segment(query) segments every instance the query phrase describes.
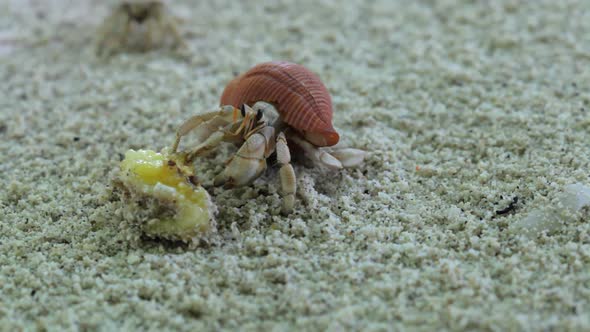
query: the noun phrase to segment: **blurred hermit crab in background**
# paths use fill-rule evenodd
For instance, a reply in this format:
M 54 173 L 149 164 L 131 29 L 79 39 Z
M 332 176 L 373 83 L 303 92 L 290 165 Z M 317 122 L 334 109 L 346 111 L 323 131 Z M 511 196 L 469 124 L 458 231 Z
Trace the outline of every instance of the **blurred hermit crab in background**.
M 108 56 L 120 52 L 146 52 L 151 50 L 163 48 L 174 49 L 185 49 L 186 45 L 179 31 L 177 23 L 178 19 L 172 15 L 164 3 L 160 1 L 132 0 L 134 1 L 125 1 L 116 6 L 98 29 L 98 40 L 96 52 L 100 56 Z
M 214 179 L 214 185 L 229 188 L 250 185 L 267 167 L 266 159 L 276 152 L 276 159 L 280 167 L 279 171 L 283 200 L 282 213 L 287 214 L 291 213 L 294 206 L 296 187 L 296 178 L 291 162 L 290 144 L 298 146 L 314 163 L 333 169 L 356 166 L 363 162 L 366 152 L 358 149 L 348 148 L 328 148 L 338 143 L 339 136 L 332 124 L 332 104 L 330 94 L 318 76 L 303 66 L 287 62 L 270 62 L 257 65 L 230 82 L 225 89 L 221 97 L 219 110 L 193 116 L 184 122 L 177 130 L 176 139 L 171 152 L 176 154 L 181 138 L 191 132 L 196 132 L 200 144 L 182 153 L 190 163 L 195 157 L 206 153 L 222 142 L 233 142 L 241 146 L 237 152 L 227 163 L 226 168 Z

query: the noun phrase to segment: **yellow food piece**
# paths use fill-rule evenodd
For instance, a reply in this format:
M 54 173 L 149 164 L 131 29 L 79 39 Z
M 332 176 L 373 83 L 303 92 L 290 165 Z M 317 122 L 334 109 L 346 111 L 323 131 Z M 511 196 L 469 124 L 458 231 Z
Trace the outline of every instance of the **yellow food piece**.
M 148 235 L 173 239 L 188 240 L 199 234 L 209 231 L 212 226 L 213 214 L 213 207 L 208 193 L 201 187 L 190 182 L 189 177 L 193 175 L 191 168 L 184 164 L 174 156 L 149 150 L 128 150 L 120 166 L 121 171 L 120 179 L 123 184 L 132 194 L 155 199 L 157 203 L 167 207 L 168 212 L 173 211 L 173 217 L 170 213 L 156 216 L 144 225 L 144 230 Z

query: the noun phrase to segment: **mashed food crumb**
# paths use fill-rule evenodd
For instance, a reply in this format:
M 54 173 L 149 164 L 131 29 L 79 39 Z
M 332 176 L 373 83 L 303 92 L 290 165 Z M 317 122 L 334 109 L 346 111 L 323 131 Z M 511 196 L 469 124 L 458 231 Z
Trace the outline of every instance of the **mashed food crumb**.
M 207 191 L 196 182 L 191 167 L 182 163 L 176 155 L 168 155 L 165 150 L 160 153 L 149 150 L 128 150 L 120 166 L 118 181 L 128 195 L 124 195 L 139 205 L 141 212 L 137 213 L 143 230 L 149 237 L 159 237 L 174 240 L 189 241 L 214 229 L 215 208 Z

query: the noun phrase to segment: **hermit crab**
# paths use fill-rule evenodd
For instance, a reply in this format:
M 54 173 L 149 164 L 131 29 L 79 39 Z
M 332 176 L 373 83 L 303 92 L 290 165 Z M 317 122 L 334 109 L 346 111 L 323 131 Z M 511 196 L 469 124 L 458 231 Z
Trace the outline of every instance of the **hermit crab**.
M 339 136 L 332 124 L 332 104 L 330 94 L 318 76 L 303 66 L 287 62 L 268 62 L 257 65 L 233 80 L 226 86 L 220 101 L 221 107 L 217 110 L 194 116 L 185 121 L 177 130 L 176 139 L 172 147 L 172 154 L 177 151 L 181 138 L 191 132 L 196 132 L 201 143 L 184 153 L 187 162 L 191 162 L 194 158 L 211 150 L 222 142 L 232 142 L 242 145 L 236 153 L 227 163 L 227 167 L 214 179 L 214 185 L 229 188 L 249 185 L 267 168 L 267 160 L 274 152 L 280 168 L 279 172 L 283 198 L 282 213 L 287 214 L 291 213 L 294 205 L 296 188 L 296 178 L 294 170 L 290 163 L 291 159 L 289 144 L 298 145 L 314 163 L 334 169 L 359 165 L 364 159 L 365 151 L 349 148 L 327 149 L 339 142 Z
M 97 54 L 101 56 L 106 55 L 106 56 L 123 51 L 136 51 L 143 52 L 159 48 L 163 48 L 167 47 L 175 49 L 182 49 L 186 48 L 184 40 L 179 32 L 177 25 L 177 20 L 169 11 L 163 2 L 159 1 L 133 0 L 121 2 L 115 7 L 110 15 L 105 19 L 98 32 L 98 37 Z

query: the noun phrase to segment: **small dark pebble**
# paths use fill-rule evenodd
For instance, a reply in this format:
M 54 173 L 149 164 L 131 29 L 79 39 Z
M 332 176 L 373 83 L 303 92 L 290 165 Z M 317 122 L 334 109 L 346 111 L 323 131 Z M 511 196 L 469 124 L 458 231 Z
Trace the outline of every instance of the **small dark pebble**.
M 515 209 L 516 205 L 518 201 L 518 197 L 516 196 L 515 196 L 510 204 L 505 208 L 501 210 L 497 210 L 496 213 L 498 215 L 502 215 L 506 214 Z
M 192 175 L 188 177 L 189 182 L 196 186 L 199 185 L 199 182 L 196 176 Z

